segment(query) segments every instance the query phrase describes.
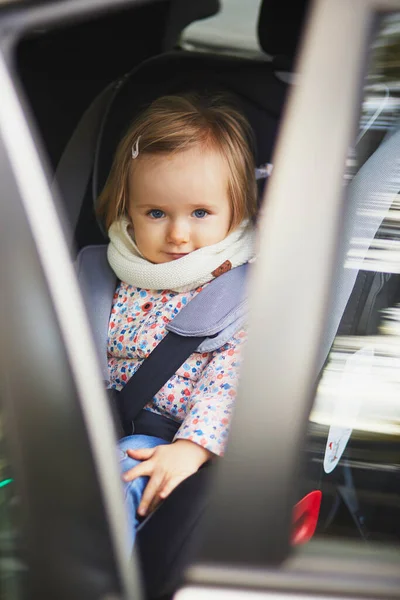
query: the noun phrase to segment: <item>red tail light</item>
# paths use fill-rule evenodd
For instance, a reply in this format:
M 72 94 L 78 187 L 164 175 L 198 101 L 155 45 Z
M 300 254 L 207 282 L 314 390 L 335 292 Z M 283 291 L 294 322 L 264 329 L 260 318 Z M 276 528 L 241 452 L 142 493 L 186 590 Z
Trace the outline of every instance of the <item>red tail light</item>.
M 291 543 L 294 545 L 302 544 L 308 542 L 312 537 L 316 529 L 321 503 L 322 495 L 321 491 L 316 490 L 309 493 L 296 504 L 293 511 L 293 521 Z

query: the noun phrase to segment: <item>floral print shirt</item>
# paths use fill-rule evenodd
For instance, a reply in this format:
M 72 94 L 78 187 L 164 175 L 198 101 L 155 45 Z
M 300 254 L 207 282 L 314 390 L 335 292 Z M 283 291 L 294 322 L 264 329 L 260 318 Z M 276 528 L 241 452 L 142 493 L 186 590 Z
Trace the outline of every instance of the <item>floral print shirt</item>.
M 205 353 L 193 353 L 154 397 L 146 409 L 173 419 L 181 424 L 174 439 L 185 439 L 195 442 L 218 455 L 223 454 L 228 434 L 229 424 L 237 388 L 241 348 L 246 336 L 243 330 L 234 335 L 230 341 L 216 351 Z M 162 290 L 158 291 L 140 289 L 120 281 L 114 295 L 109 325 L 108 350 L 108 360 L 111 387 L 120 390 L 167 333 L 166 326 L 179 312 L 202 288 L 183 293 Z

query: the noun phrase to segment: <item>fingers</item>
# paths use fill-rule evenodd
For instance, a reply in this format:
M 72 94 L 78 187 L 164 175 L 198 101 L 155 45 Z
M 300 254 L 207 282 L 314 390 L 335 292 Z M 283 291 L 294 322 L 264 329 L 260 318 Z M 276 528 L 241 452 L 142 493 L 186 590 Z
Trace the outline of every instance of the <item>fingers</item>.
M 156 494 L 154 496 L 147 510 L 147 514 L 151 513 L 158 507 L 161 502 L 169 496 L 172 492 L 184 479 L 184 477 L 176 477 L 166 482 L 164 477 L 164 483 L 160 487 Z
M 124 482 L 130 482 L 142 476 L 148 476 L 149 480 L 144 490 L 143 495 L 138 510 L 139 515 L 144 516 L 156 508 L 161 501 L 169 496 L 174 489 L 185 479 L 198 469 L 197 460 L 193 461 L 187 460 L 186 453 L 178 443 L 175 444 L 157 446 L 153 448 L 143 448 L 136 450 L 129 449 L 126 452 L 128 456 L 141 462 L 124 473 L 123 478 Z
M 150 514 L 160 505 L 163 500 L 167 498 L 178 485 L 183 481 L 183 477 L 177 477 L 161 485 L 150 503 L 146 512 L 146 514 Z
M 142 516 L 146 515 L 151 505 L 156 499 L 160 489 L 163 483 L 164 475 L 165 474 L 155 473 L 150 479 L 145 488 L 138 510 L 138 514 Z
M 153 512 L 161 503 L 162 501 L 158 492 L 154 497 L 147 510 L 147 514 L 149 514 Z
M 172 492 L 185 478 L 183 477 L 175 477 L 166 482 L 164 486 L 162 488 L 159 494 L 160 499 L 163 500 L 169 496 Z
M 125 450 L 128 456 L 137 460 L 144 461 L 139 465 L 137 465 L 131 469 L 126 471 L 122 476 L 123 480 L 127 482 L 136 479 L 136 478 L 144 475 L 149 476 L 152 474 L 154 466 L 149 460 L 154 454 L 156 448 L 144 449 L 146 448 L 134 450 L 132 449 Z
M 145 488 L 141 502 L 138 508 L 138 515 L 145 516 L 151 506 L 151 511 L 157 506 L 160 500 L 158 494 L 159 490 L 162 486 L 164 477 L 164 473 L 154 473 L 154 466 L 152 462 L 146 461 L 137 465 L 123 474 L 122 477 L 125 482 L 130 482 L 142 476 L 148 476 L 150 478 Z
M 133 481 L 134 480 L 141 476 L 151 476 L 153 472 L 154 467 L 152 463 L 148 461 L 146 461 L 139 464 L 123 473 L 122 478 L 125 482 Z
M 153 456 L 155 451 L 157 447 L 153 448 L 129 449 L 126 452 L 128 456 L 137 460 L 147 460 Z

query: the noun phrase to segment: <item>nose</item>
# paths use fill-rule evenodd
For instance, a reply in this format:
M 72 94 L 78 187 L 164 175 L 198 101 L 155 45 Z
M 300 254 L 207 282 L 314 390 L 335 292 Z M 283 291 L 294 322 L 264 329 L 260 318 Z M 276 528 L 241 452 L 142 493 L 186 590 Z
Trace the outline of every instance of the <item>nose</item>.
M 169 225 L 167 232 L 167 242 L 174 245 L 179 246 L 189 242 L 190 238 L 190 229 L 188 223 L 183 219 L 177 219 L 172 221 Z

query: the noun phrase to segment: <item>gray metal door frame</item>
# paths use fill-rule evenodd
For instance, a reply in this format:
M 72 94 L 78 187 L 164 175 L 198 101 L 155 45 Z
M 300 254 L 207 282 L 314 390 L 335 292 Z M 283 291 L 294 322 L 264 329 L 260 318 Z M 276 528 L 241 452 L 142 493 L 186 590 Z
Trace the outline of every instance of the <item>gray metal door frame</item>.
M 0 11 L 0 287 L 1 292 L 0 335 L 3 341 L 0 365 L 3 415 L 6 422 L 16 486 L 20 497 L 24 522 L 23 534 L 27 544 L 27 580 L 31 597 L 65 600 L 75 598 L 142 598 L 136 555 L 131 557 L 128 525 L 123 504 L 122 485 L 118 471 L 114 431 L 90 330 L 67 243 L 61 203 L 50 191 L 48 171 L 38 135 L 15 70 L 14 53 L 19 39 L 36 27 L 56 26 L 99 15 L 104 11 L 144 2 L 132 0 L 71 0 L 63 2 L 3 6 Z

